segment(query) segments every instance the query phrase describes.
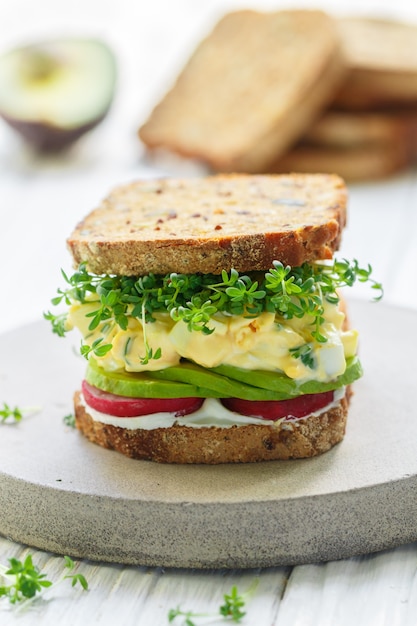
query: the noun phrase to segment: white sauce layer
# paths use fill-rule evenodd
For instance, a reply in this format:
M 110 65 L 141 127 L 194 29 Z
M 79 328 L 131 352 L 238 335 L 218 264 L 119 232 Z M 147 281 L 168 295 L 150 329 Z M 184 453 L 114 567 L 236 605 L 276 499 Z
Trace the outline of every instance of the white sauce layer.
M 93 420 L 105 424 L 133 430 L 139 429 L 150 430 L 160 428 L 169 428 L 175 424 L 195 428 L 214 427 L 229 428 L 235 425 L 246 425 L 250 424 L 263 425 L 271 425 L 286 422 L 296 421 L 319 415 L 331 409 L 338 404 L 345 394 L 345 387 L 334 391 L 334 401 L 318 411 L 301 418 L 287 417 L 275 421 L 243 415 L 227 410 L 218 399 L 210 398 L 206 399 L 200 409 L 188 415 L 181 417 L 176 417 L 174 413 L 164 412 L 135 417 L 117 417 L 102 413 L 88 406 L 81 393 L 81 402 Z

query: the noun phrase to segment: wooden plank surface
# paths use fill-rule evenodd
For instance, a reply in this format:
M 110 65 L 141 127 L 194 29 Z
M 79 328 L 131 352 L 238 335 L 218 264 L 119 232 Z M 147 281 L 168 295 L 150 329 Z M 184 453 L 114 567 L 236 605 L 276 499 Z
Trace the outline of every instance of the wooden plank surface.
M 244 571 L 200 571 L 168 570 L 130 566 L 98 565 L 87 562 L 76 563 L 76 571 L 85 575 L 91 588 L 87 591 L 72 587 L 68 581 L 50 589 L 38 600 L 23 610 L 17 611 L 2 603 L 0 607 L 0 623 L 4 626 L 26 626 L 34 624 L 69 626 L 89 624 L 110 626 L 116 622 L 128 626 L 168 625 L 168 611 L 180 605 L 182 609 L 202 613 L 216 614 L 224 596 L 236 584 L 241 593 L 257 585 L 246 605 L 247 615 L 242 624 L 264 624 L 270 626 L 289 626 L 295 624 L 303 626 L 351 626 L 352 622 L 360 626 L 415 626 L 417 611 L 417 544 L 411 544 L 386 552 L 318 565 L 307 565 Z M 8 555 L 23 559 L 28 553 L 33 554 L 34 561 L 47 573 L 50 580 L 58 580 L 63 570 L 63 558 L 25 548 L 0 537 L 0 554 L 3 562 Z M 209 618 L 195 619 L 195 623 L 219 626 L 225 621 Z

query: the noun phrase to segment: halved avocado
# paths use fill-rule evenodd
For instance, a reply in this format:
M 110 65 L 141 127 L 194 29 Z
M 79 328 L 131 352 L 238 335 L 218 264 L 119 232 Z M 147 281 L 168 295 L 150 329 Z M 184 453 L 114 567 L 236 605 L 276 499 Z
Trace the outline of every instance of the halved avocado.
M 77 38 L 64 38 L 35 43 L 14 49 L 0 56 L 0 115 L 12 127 L 33 147 L 40 152 L 54 152 L 64 150 L 88 131 L 101 122 L 108 112 L 114 97 L 117 71 L 115 56 L 107 44 L 97 39 Z

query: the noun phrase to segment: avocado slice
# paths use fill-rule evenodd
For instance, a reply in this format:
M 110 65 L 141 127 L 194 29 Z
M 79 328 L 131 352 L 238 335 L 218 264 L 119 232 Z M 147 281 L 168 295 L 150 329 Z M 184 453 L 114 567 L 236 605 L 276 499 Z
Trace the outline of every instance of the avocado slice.
M 210 390 L 210 397 L 231 397 L 249 400 L 280 400 L 287 396 L 283 395 L 279 390 L 274 390 L 256 387 L 249 383 L 237 380 L 220 374 L 191 362 L 183 361 L 180 365 L 149 373 L 152 377 L 162 381 L 188 382 L 194 385 L 203 387 Z
M 91 357 L 86 374 L 87 382 L 105 391 L 129 397 L 160 398 L 189 397 L 232 397 L 249 400 L 283 400 L 305 394 L 319 393 L 336 389 L 350 384 L 362 375 L 362 368 L 358 357 L 348 359 L 345 373 L 333 381 L 323 383 L 315 381 L 310 381 L 300 384 L 283 374 L 264 371 L 252 371 L 225 365 L 210 370 L 185 360 L 178 366 L 145 373 L 108 372 L 103 369 Z
M 94 360 L 90 358 L 85 377 L 86 381 L 96 387 L 108 392 L 129 397 L 158 398 L 201 397 L 208 398 L 234 397 L 251 400 L 282 400 L 282 394 L 275 392 L 254 387 L 211 372 L 191 363 L 185 363 L 180 366 L 152 372 L 141 373 L 119 372 L 108 372 L 101 368 Z
M 147 373 L 132 373 L 124 371 L 120 372 L 107 372 L 96 363 L 94 359 L 90 358 L 85 377 L 86 381 L 92 385 L 107 392 L 129 397 L 156 398 L 202 397 L 222 397 L 209 389 L 200 388 L 194 385 L 184 382 L 157 380 L 153 378 Z
M 229 378 L 238 380 L 257 387 L 282 393 L 284 397 L 289 398 L 303 394 L 319 393 L 333 390 L 350 384 L 363 375 L 363 371 L 360 361 L 357 356 L 346 359 L 346 369 L 344 373 L 334 380 L 327 382 L 320 382 L 312 380 L 300 384 L 282 373 L 258 370 L 247 370 L 229 365 L 222 365 L 211 369 L 210 371 L 221 374 Z

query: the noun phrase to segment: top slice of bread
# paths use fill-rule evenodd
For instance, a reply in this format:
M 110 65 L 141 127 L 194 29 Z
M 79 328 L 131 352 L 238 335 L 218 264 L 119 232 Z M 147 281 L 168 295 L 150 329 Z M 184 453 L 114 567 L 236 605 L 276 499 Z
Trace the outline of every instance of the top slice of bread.
M 322 11 L 293 10 L 264 13 L 248 10 L 228 14 L 220 20 L 210 35 L 200 43 L 171 89 L 154 109 L 149 118 L 139 131 L 140 138 L 150 148 L 163 148 L 182 155 L 199 159 L 208 164 L 216 171 L 241 172 L 260 172 L 302 134 L 316 116 L 332 99 L 343 80 L 346 71 L 336 21 Z
M 392 20 L 361 17 L 347 17 L 339 20 L 338 24 L 349 72 L 348 76 L 336 98 L 335 103 L 340 106 L 348 108 L 369 108 L 417 104 L 417 24 L 407 23 Z
M 343 180 L 335 175 L 321 174 L 254 176 L 239 174 L 183 179 L 164 179 L 137 181 L 117 188 L 79 224 L 67 241 L 76 265 L 86 261 L 88 269 L 94 273 L 139 276 L 149 273 L 164 274 L 171 272 L 220 274 L 222 270 L 254 271 L 270 269 L 274 260 L 293 266 L 320 259 L 330 258 L 339 245 L 342 231 L 346 221 L 347 192 Z

